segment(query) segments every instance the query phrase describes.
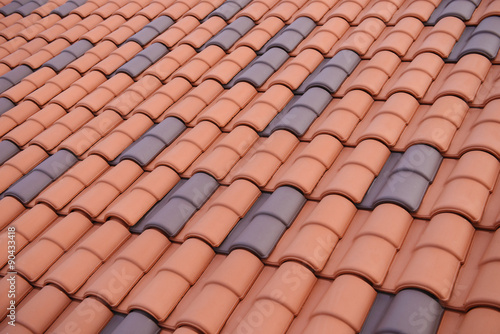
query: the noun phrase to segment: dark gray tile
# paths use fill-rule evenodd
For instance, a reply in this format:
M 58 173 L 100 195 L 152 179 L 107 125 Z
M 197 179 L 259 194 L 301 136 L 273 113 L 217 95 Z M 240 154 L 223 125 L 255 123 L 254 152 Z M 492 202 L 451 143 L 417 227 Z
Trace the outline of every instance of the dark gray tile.
M 296 189 L 288 186 L 281 186 L 277 190 L 271 194 L 263 194 L 247 214 L 235 227 L 217 250 L 218 252 L 227 253 L 234 249 L 241 248 L 247 249 L 261 258 L 267 258 L 270 254 L 285 231 L 292 223 L 302 208 L 306 201 L 305 197 Z
M 198 209 L 206 202 L 219 186 L 218 181 L 206 173 L 196 173 L 188 180 L 173 189 L 144 216 L 144 218 L 135 225 L 133 230 L 142 233 L 145 229 L 152 228 L 156 228 L 161 230 L 169 236 L 175 236 Z
M 293 106 L 294 106 L 298 99 L 299 99 L 303 96 L 301 95 L 294 95 L 294 96 L 287 104 L 273 119 L 262 132 L 259 133 L 259 136 L 264 137 L 269 137 L 272 133 L 276 127 L 281 121 L 289 112 Z
M 283 49 L 288 52 L 292 51 L 296 48 L 299 43 L 303 41 L 316 26 L 316 23 L 311 19 L 307 17 L 300 17 L 297 19 L 279 34 L 267 47 L 268 48 L 278 47 Z
M 58 55 L 44 63 L 42 66 L 46 66 L 52 68 L 54 71 L 59 72 L 72 62 L 83 55 L 87 51 L 93 47 L 92 43 L 86 40 L 79 40 L 72 45 L 65 49 Z
M 7 111 L 13 108 L 15 105 L 13 102 L 8 99 L 4 97 L 0 97 L 0 116 Z
M 434 334 L 437 332 L 442 316 L 444 310 L 437 300 L 425 293 L 418 290 L 409 289 L 403 290 L 396 294 L 387 308 L 376 329 L 375 334 L 397 333 L 400 334 Z
M 325 58 L 316 68 L 302 83 L 294 92 L 296 94 L 304 94 L 306 91 L 306 89 L 309 85 L 316 77 L 332 58 Z
M 22 6 L 23 4 L 18 1 L 15 0 L 10 3 L 0 8 L 0 13 L 6 16 L 7 16 L 15 12 L 18 8 Z
M 117 69 L 116 73 L 122 72 L 127 74 L 133 78 L 137 77 L 140 74 L 150 66 L 166 54 L 168 51 L 167 47 L 160 43 L 154 43 L 139 53 L 133 58 L 129 61 Z
M 367 317 L 366 318 L 360 333 L 358 334 L 374 334 L 379 323 L 382 318 L 385 314 L 394 297 L 394 295 L 382 292 L 378 292 L 375 300 L 373 304 Z
M 359 63 L 361 59 L 354 51 L 348 50 L 341 50 L 332 58 L 327 62 L 321 70 L 308 84 L 305 89 L 309 89 L 313 87 L 320 87 L 326 89 L 332 94 L 334 94 L 345 80 L 353 71 Z
M 443 0 L 434 11 L 426 23 L 426 25 L 434 25 L 441 19 L 448 16 L 453 16 L 459 18 L 464 21 L 466 21 L 470 19 L 474 11 L 479 4 L 481 0 Z
M 269 77 L 277 71 L 289 57 L 288 53 L 284 50 L 280 48 L 271 48 L 262 55 L 258 57 L 234 78 L 229 84 L 241 82 L 247 82 L 256 87 L 262 86 Z
M 24 78 L 29 75 L 33 73 L 33 70 L 29 67 L 25 65 L 21 65 L 16 67 L 2 76 L 0 78 L 0 93 L 5 91 L 17 84 Z
M 45 0 L 41 1 L 39 0 L 37 1 L 31 1 L 20 7 L 15 10 L 14 13 L 17 13 L 23 16 L 24 17 L 30 14 L 31 12 L 39 7 L 48 1 L 49 0 Z
M 363 200 L 359 205 L 359 208 L 372 209 L 379 204 L 384 203 L 394 203 L 399 205 L 411 212 L 417 211 L 428 187 L 432 182 L 443 159 L 438 150 L 426 145 L 420 144 L 411 146 L 405 153 L 392 153 L 379 175 L 374 181 L 368 191 Z
M 7 161 L 8 160 L 20 151 L 16 144 L 8 140 L 4 140 L 0 141 L 0 165 Z
M 225 20 L 226 21 L 230 19 L 238 12 L 243 8 L 250 3 L 251 0 L 226 0 L 225 2 L 211 13 L 208 15 L 208 19 L 209 18 L 213 16 L 218 16 Z
M 209 40 L 205 45 L 207 46 L 212 45 L 216 45 L 226 51 L 230 49 L 234 44 L 238 40 L 244 35 L 252 28 L 256 25 L 249 17 L 242 16 L 237 19 L 233 22 L 227 26 L 216 35 Z
M 166 16 L 160 16 L 145 26 L 138 32 L 126 40 L 129 41 L 133 41 L 144 47 L 146 45 L 150 42 L 156 37 L 162 33 L 175 22 L 170 17 Z
M 70 152 L 66 150 L 60 150 L 43 161 L 5 191 L 4 194 L 18 198 L 22 203 L 27 204 L 34 198 L 47 186 L 59 177 L 77 162 L 77 158 Z
M 107 324 L 99 333 L 100 334 L 110 334 L 119 326 L 121 322 L 125 319 L 126 315 L 119 313 L 115 313 L 111 319 Z
M 168 117 L 160 123 L 152 127 L 140 138 L 133 143 L 111 163 L 112 165 L 117 164 L 124 159 L 129 159 L 138 163 L 139 165 L 144 166 L 150 163 L 158 154 L 175 140 L 186 128 L 185 123 L 174 117 Z
M 161 329 L 156 322 L 153 317 L 146 313 L 142 311 L 138 310 L 132 310 L 126 317 L 122 319 L 117 319 L 121 320 L 119 324 L 111 331 L 107 330 L 106 333 L 115 334 L 135 334 L 139 333 L 144 334 L 155 334 L 160 333 Z
M 61 17 L 62 18 L 66 17 L 71 11 L 79 7 L 79 5 L 72 1 L 69 1 L 51 11 L 51 14 L 55 14 Z

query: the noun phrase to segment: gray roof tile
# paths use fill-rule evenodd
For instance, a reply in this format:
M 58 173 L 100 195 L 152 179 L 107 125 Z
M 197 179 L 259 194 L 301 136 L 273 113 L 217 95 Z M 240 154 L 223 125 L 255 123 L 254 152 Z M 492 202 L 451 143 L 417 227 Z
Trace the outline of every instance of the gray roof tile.
M 405 153 L 392 153 L 378 176 L 373 182 L 359 206 L 361 208 L 373 209 L 377 205 L 386 202 L 396 203 L 408 210 L 412 212 L 417 210 L 429 185 L 433 180 L 443 158 L 438 150 L 426 145 L 420 144 L 411 146 Z
M 30 1 L 29 0 L 25 1 L 21 0 L 15 0 L 0 8 L 0 13 L 6 16 L 11 14 L 13 13 L 20 7 L 26 3 Z
M 238 12 L 248 4 L 252 0 L 226 0 L 225 2 L 211 13 L 209 14 L 207 18 L 209 18 L 213 16 L 218 16 L 225 20 L 226 21 L 230 19 Z
M 262 194 L 252 208 L 243 219 L 242 218 L 217 250 L 222 253 L 229 253 L 232 249 L 242 248 L 246 249 L 254 253 L 261 258 L 267 258 L 270 254 L 285 231 L 292 223 L 302 208 L 306 201 L 305 197 L 297 190 L 291 187 L 283 186 L 277 189 L 271 194 Z
M 121 320 L 114 328 L 113 330 L 107 330 L 106 333 L 113 334 L 135 334 L 139 333 L 144 334 L 158 334 L 161 330 L 157 323 L 151 316 L 144 312 L 139 310 L 132 311 L 126 316 L 123 319 L 117 318 L 117 320 Z M 108 328 L 106 326 L 105 330 Z
M 394 295 L 388 293 L 379 292 L 376 297 L 375 301 L 374 301 L 366 318 L 362 328 L 359 334 L 374 334 L 376 329 L 381 319 L 387 311 L 387 310 L 393 299 Z
M 323 66 L 321 70 L 312 80 L 307 82 L 306 90 L 312 87 L 321 87 L 327 90 L 331 93 L 335 93 L 348 76 L 349 76 L 359 63 L 361 59 L 353 50 L 341 50 Z
M 280 32 L 275 39 L 265 46 L 265 51 L 269 48 L 278 47 L 283 49 L 288 52 L 290 52 L 296 48 L 298 44 L 304 40 L 312 30 L 316 27 L 316 23 L 311 19 L 307 17 L 300 17 L 291 24 Z
M 0 97 L 0 116 L 7 111 L 13 108 L 15 105 L 13 102 L 8 99 L 4 97 Z
M 259 133 L 259 136 L 263 137 L 267 137 L 271 135 L 275 128 L 280 122 L 289 112 L 291 109 L 295 104 L 302 96 L 303 95 L 294 95 L 294 96 L 287 104 L 273 119 L 262 132 Z
M 458 42 L 455 45 L 449 56 L 446 60 L 450 62 L 456 62 L 463 56 L 470 53 L 477 53 L 483 55 L 491 60 L 495 58 L 500 48 L 500 16 L 491 16 L 482 20 L 477 27 L 472 27 L 470 26 L 466 27 Z
M 262 55 L 255 59 L 242 71 L 229 82 L 227 86 L 229 87 L 239 82 L 245 81 L 256 87 L 262 86 L 268 78 L 278 70 L 289 57 L 287 52 L 280 48 L 271 48 Z
M 0 78 L 0 93 L 5 91 L 13 86 L 17 84 L 24 78 L 29 75 L 33 73 L 33 70 L 29 67 L 25 65 L 21 65 L 16 67 L 2 76 Z
M 113 316 L 106 325 L 99 333 L 100 334 L 111 334 L 120 324 L 126 316 L 126 315 L 118 313 L 117 313 L 113 315 Z
M 226 51 L 232 47 L 236 41 L 246 34 L 249 30 L 255 26 L 255 24 L 249 17 L 242 16 L 237 19 L 233 22 L 227 26 L 216 35 L 209 40 L 204 46 L 216 45 Z
M 24 17 L 30 14 L 31 12 L 47 2 L 49 0 L 33 0 L 29 2 L 18 8 L 13 12 L 16 13 L 17 13 L 23 16 Z
M 426 23 L 428 25 L 434 25 L 441 19 L 448 16 L 452 16 L 457 17 L 465 21 L 470 19 L 474 11 L 479 4 L 481 0 L 443 0 L 434 11 Z
M 16 144 L 8 140 L 4 140 L 0 141 L 0 165 L 7 161 L 8 160 L 20 151 Z
M 216 179 L 209 175 L 204 173 L 196 173 L 188 180 L 183 182 L 182 180 L 159 202 L 130 230 L 141 233 L 148 228 L 157 228 L 163 231 L 170 236 L 175 236 L 182 228 L 195 212 L 207 201 L 219 185 Z
M 64 173 L 77 162 L 78 159 L 70 152 L 66 150 L 60 150 L 39 164 L 31 171 L 15 183 L 4 192 L 4 194 L 18 198 L 22 203 L 27 204 L 34 198 L 47 186 Z
M 139 31 L 131 37 L 126 40 L 129 41 L 133 41 L 144 47 L 144 46 L 150 42 L 156 37 L 170 27 L 174 22 L 174 20 L 167 16 L 160 16 L 145 26 Z
M 61 17 L 65 17 L 73 10 L 84 4 L 87 0 L 71 0 L 69 1 L 68 1 L 62 5 L 54 9 L 51 13 L 59 15 Z
M 140 74 L 159 59 L 165 55 L 168 51 L 167 47 L 160 43 L 154 43 L 139 53 L 133 58 L 129 61 L 117 69 L 116 73 L 123 72 L 134 78 Z
M 116 164 L 125 159 L 129 159 L 138 163 L 139 165 L 144 166 L 153 160 L 160 152 L 174 141 L 186 128 L 185 123 L 174 117 L 168 117 L 160 123 L 151 127 L 144 135 L 133 143 L 110 164 Z
M 52 68 L 54 71 L 59 72 L 67 66 L 67 65 L 83 55 L 87 51 L 93 47 L 92 43 L 86 40 L 79 40 L 72 45 L 65 49 L 58 55 L 44 63 L 42 66 L 46 66 Z

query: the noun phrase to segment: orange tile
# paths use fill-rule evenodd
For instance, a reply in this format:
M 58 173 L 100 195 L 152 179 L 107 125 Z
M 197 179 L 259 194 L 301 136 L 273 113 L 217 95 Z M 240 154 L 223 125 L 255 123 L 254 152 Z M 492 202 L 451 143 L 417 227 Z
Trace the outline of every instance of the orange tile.
M 195 17 L 191 16 L 185 16 L 168 28 L 168 29 L 153 40 L 152 43 L 158 42 L 163 44 L 170 48 L 172 47 L 183 38 L 193 31 L 193 30 L 201 24 Z
M 144 16 L 140 15 L 136 15 L 128 20 L 118 28 L 111 32 L 102 39 L 104 40 L 108 40 L 112 42 L 116 45 L 122 44 L 125 40 L 133 35 L 142 29 L 145 25 L 149 23 L 149 20 Z
M 431 15 L 438 5 L 439 5 L 440 1 L 436 0 L 418 0 L 420 1 L 404 2 L 399 9 L 393 16 L 389 24 L 394 24 L 403 18 L 408 17 L 414 17 L 418 19 L 423 22 L 425 22 L 429 19 Z
M 30 101 L 22 101 L 18 105 L 4 113 L 0 118 L 0 135 L 3 135 L 15 127 L 23 122 L 41 109 L 34 103 Z
M 101 157 L 94 155 L 90 155 L 90 156 L 76 164 L 37 196 L 34 203 L 45 203 L 57 211 L 60 210 L 94 181 L 109 168 L 108 164 Z
M 344 148 L 332 167 L 326 172 L 311 195 L 312 199 L 319 199 L 328 194 L 339 194 L 347 197 L 356 203 L 360 203 L 371 184 L 380 171 L 389 156 L 390 152 L 388 148 L 383 144 L 374 140 L 369 139 L 360 142 L 358 146 L 353 149 Z
M 481 84 L 485 79 L 491 65 L 490 61 L 482 55 L 476 54 L 469 54 L 464 56 L 453 66 L 445 66 L 436 80 L 422 100 L 425 103 L 432 103 L 439 97 L 447 95 L 455 95 L 460 97 L 468 102 L 472 102 Z
M 37 52 L 31 56 L 23 60 L 21 63 L 26 65 L 33 69 L 39 68 L 42 64 L 51 59 L 57 55 L 63 50 L 69 46 L 70 46 L 70 43 L 63 39 L 57 39 L 42 48 Z
M 126 3 L 125 1 L 111 1 L 113 2 L 108 2 L 100 4 L 99 3 L 100 6 L 92 12 L 92 15 L 100 16 L 101 18 L 105 19 L 111 16 L 111 14 L 123 7 Z
M 150 118 L 143 114 L 139 113 L 134 115 L 119 125 L 100 141 L 89 150 L 89 154 L 97 154 L 109 161 L 113 160 L 131 144 L 147 131 L 153 124 Z
M 87 2 L 84 4 L 74 9 L 69 13 L 74 14 L 75 14 L 83 18 L 85 18 L 88 16 L 101 5 L 104 3 L 100 3 L 96 1 L 93 2 Z
M 166 1 L 165 0 L 161 1 L 156 1 L 151 3 L 138 12 L 136 16 L 143 16 L 147 18 L 148 20 L 152 20 L 159 14 L 167 7 L 171 5 L 174 1 L 175 0 L 170 0 Z
M 129 238 L 130 234 L 124 226 L 117 222 L 112 220 L 107 222 L 103 225 L 88 232 L 81 243 L 80 242 L 73 253 L 69 256 L 62 257 L 42 279 L 45 285 L 50 284 L 54 284 L 69 294 L 74 294 L 85 282 L 102 264 L 107 258 L 115 252 L 117 248 Z
M 386 23 L 391 20 L 392 17 L 395 13 L 405 1 L 403 0 L 383 0 L 381 1 L 377 1 L 371 5 L 366 6 L 356 18 L 356 19 L 352 24 L 356 24 L 369 17 L 374 17 L 380 19 Z
M 2 217 L 0 217 L 0 228 L 3 230 L 5 227 L 25 210 L 24 205 L 15 198 L 10 196 L 6 196 L 0 200 L 0 209 L 2 212 Z
M 92 227 L 92 222 L 81 213 L 74 212 L 50 226 L 50 228 L 38 238 L 36 243 L 31 243 L 18 255 L 16 263 L 16 270 L 33 283 L 39 278 L 68 250 Z M 44 254 L 43 258 L 40 257 L 40 254 Z
M 202 77 L 202 75 L 215 65 L 215 64 L 225 56 L 225 52 L 219 47 L 214 45 L 210 45 L 202 51 L 189 60 L 189 61 L 173 74 L 173 77 L 182 77 L 188 80 L 193 83 Z
M 82 98 L 75 106 L 78 107 L 86 107 L 94 113 L 98 111 L 114 98 L 122 92 L 127 88 L 134 83 L 134 80 L 129 76 L 124 73 L 119 73 L 111 78 L 103 82 L 102 84 L 89 94 Z
M 122 121 L 122 118 L 118 114 L 108 109 L 96 117 L 92 119 L 66 139 L 59 145 L 59 148 L 67 149 L 78 156 L 82 155 L 86 151 L 94 144 L 108 133 Z
M 494 1 L 486 1 L 479 3 L 479 4 L 474 12 L 473 12 L 471 17 L 469 21 L 467 21 L 467 24 L 472 25 L 476 25 L 480 23 L 483 19 L 489 16 L 495 15 L 499 15 L 500 13 L 500 9 L 499 4 Z
M 13 68 L 21 64 L 23 61 L 39 51 L 43 48 L 47 46 L 48 44 L 44 39 L 40 38 L 36 38 L 31 41 L 23 45 L 20 45 L 13 50 L 10 54 L 4 57 L 0 61 L 0 63 L 4 64 L 12 68 Z M 17 39 L 14 39 L 13 42 Z M 11 42 L 7 42 L 6 44 Z
M 154 159 L 151 164 L 155 168 L 162 165 L 167 166 L 173 169 L 178 173 L 182 173 L 214 142 L 221 132 L 217 126 L 211 122 L 206 121 L 202 121 L 195 126 L 194 128 L 186 130 L 181 136 Z
M 41 16 L 41 17 L 45 17 L 49 15 L 54 9 L 66 3 L 62 0 L 52 0 L 54 1 L 49 1 L 45 4 L 39 7 L 32 11 L 32 14 L 37 14 Z
M 309 37 L 305 39 L 302 43 L 298 45 L 297 50 L 302 50 L 311 48 L 317 50 L 323 54 L 327 54 L 348 29 L 349 25 L 344 19 L 337 17 L 333 17 L 324 23 L 323 25 L 316 28 L 310 33 Z
M 334 7 L 325 14 L 320 22 L 320 24 L 327 20 L 331 19 L 333 17 L 339 17 L 344 19 L 349 23 L 353 21 L 359 14 L 367 4 L 368 4 L 369 0 L 360 0 L 356 1 L 352 0 L 344 0 L 338 2 Z
M 87 40 L 94 44 L 95 44 L 102 40 L 106 36 L 117 29 L 126 22 L 125 18 L 119 15 L 113 15 L 103 21 L 93 28 L 89 29 L 89 31 L 84 34 L 79 38 Z
M 175 171 L 165 166 L 159 166 L 133 186 L 127 196 L 123 197 L 120 201 L 116 202 L 105 211 L 105 219 L 116 218 L 121 220 L 129 226 L 135 225 L 143 215 L 147 213 L 150 208 L 164 197 L 177 183 L 180 179 Z
M 228 55 L 223 57 L 216 65 L 201 78 L 201 80 L 209 79 L 213 79 L 223 84 L 227 84 L 231 79 L 251 62 L 256 56 L 255 52 L 251 49 L 247 47 L 238 47 Z
M 314 0 L 312 1 L 308 1 L 294 16 L 295 18 L 302 17 L 308 17 L 316 22 L 320 21 L 325 14 L 339 1 L 335 0 Z
M 117 69 L 131 59 L 138 53 L 142 50 L 141 46 L 135 42 L 129 41 L 124 44 L 114 51 L 107 57 L 102 60 L 91 68 L 100 71 L 106 75 L 110 75 Z
M 255 88 L 250 84 L 246 82 L 239 82 L 230 89 L 221 94 L 215 102 L 201 113 L 198 121 L 206 120 L 211 121 L 220 127 L 224 126 L 242 109 L 253 99 L 257 92 Z
M 51 100 L 52 103 L 56 103 L 60 105 L 66 109 L 73 107 L 78 101 L 82 99 L 95 90 L 98 86 L 106 81 L 106 77 L 101 72 L 97 71 L 91 71 L 86 74 L 80 79 L 71 84 L 71 86 L 66 89 Z
M 151 66 L 145 71 L 145 75 L 152 75 L 156 76 L 160 80 L 165 81 L 173 73 L 180 67 L 193 58 L 197 54 L 195 50 L 190 46 L 186 44 L 183 44 L 178 46 L 168 53 L 162 58 Z
M 19 32 L 28 27 L 34 24 L 41 19 L 39 15 L 33 14 L 34 15 L 30 15 L 23 17 L 22 17 L 17 20 L 11 25 L 3 29 L 0 33 L 1 36 L 8 40 L 16 36 Z
M 355 51 L 360 56 L 364 55 L 369 49 L 374 42 L 381 34 L 385 27 L 384 22 L 377 18 L 367 18 L 360 23 L 359 26 L 351 27 L 336 44 L 332 47 L 327 56 L 332 58 L 338 51 L 346 49 Z
M 70 14 L 64 18 L 63 18 L 56 23 L 51 27 L 43 31 L 36 36 L 41 37 L 50 43 L 58 37 L 63 33 L 73 27 L 82 20 L 78 15 Z
M 455 333 L 460 334 L 464 334 L 476 331 L 480 331 L 482 333 L 494 333 L 496 329 L 500 326 L 500 312 L 494 309 L 486 307 L 478 307 L 472 309 L 464 314 L 464 313 L 445 310 L 437 333 L 440 334 Z
M 83 55 L 74 61 L 70 63 L 67 67 L 73 69 L 77 71 L 82 75 L 99 62 L 108 56 L 112 51 L 116 50 L 116 46 L 112 42 L 108 41 L 104 41 L 99 43 L 94 47 L 88 51 Z
M 234 18 L 238 18 L 244 16 L 251 18 L 254 21 L 258 21 L 274 6 L 278 3 L 278 0 L 259 0 L 257 1 L 252 1 L 245 7 L 236 14 Z
M 29 41 L 36 37 L 40 33 L 50 28 L 62 19 L 57 15 L 53 14 L 45 17 L 37 21 L 33 22 L 33 24 L 18 32 L 18 36 L 22 37 L 26 40 Z
M 226 22 L 218 16 L 213 16 L 194 29 L 194 30 L 185 37 L 179 41 L 179 44 L 187 44 L 195 48 L 200 48 L 204 44 L 212 37 L 222 29 L 226 26 Z
M 160 14 L 162 15 L 166 15 L 170 17 L 174 20 L 176 21 L 189 10 L 193 7 L 198 3 L 198 0 L 179 0 L 181 1 L 176 1 L 174 2 L 170 5 L 166 6 L 166 9 Z
M 40 87 L 47 81 L 52 78 L 56 75 L 55 71 L 48 67 L 43 67 L 38 70 L 24 78 L 21 82 L 9 89 L 2 93 L 1 95 L 16 103 L 22 100 L 24 97 Z
M 17 307 L 21 302 L 33 289 L 29 282 L 25 280 L 22 276 L 18 275 L 14 275 L 10 274 L 12 275 L 7 275 L 0 279 L 0 292 L 9 297 L 10 285 L 12 284 L 6 279 L 10 279 L 11 277 L 15 277 L 15 294 L 12 299 L 8 298 L 4 298 L 0 301 L 2 309 L 0 316 L 4 319 L 10 311 L 7 307 L 10 307 L 10 300 L 14 300 Z M 10 321 L 10 317 L 6 319 Z
M 273 17 L 273 16 L 278 18 L 285 22 L 291 19 L 294 14 L 308 1 L 306 0 L 286 0 L 284 1 L 278 1 L 274 7 L 264 15 L 264 18 Z
M 65 69 L 55 76 L 47 81 L 45 84 L 25 97 L 26 100 L 30 100 L 41 106 L 45 105 L 48 101 L 69 87 L 74 82 L 81 78 L 79 73 L 73 69 Z
M 192 16 L 201 21 L 203 19 L 214 10 L 220 6 L 224 1 L 225 0 L 202 0 L 183 15 L 185 16 L 183 17 Z
M 0 21 L 1 22 L 0 27 L 2 30 L 12 25 L 21 19 L 22 19 L 22 15 L 21 15 L 18 13 L 11 13 L 13 14 L 1 18 Z
M 153 93 L 133 110 L 133 115 L 140 113 L 154 120 L 158 119 L 164 112 L 192 88 L 191 84 L 183 78 L 177 77 L 168 82 L 167 84 L 163 85 Z M 201 88 L 202 85 L 198 86 Z
M 284 27 L 284 22 L 280 19 L 272 16 L 265 19 L 251 30 L 236 43 L 234 47 L 247 46 L 256 51 L 260 50 L 272 37 L 278 33 L 280 29 Z
M 220 136 L 216 142 L 212 145 L 211 150 L 207 151 L 190 167 L 186 173 L 206 172 L 219 180 L 224 178 L 238 161 L 251 147 L 258 138 L 258 134 L 251 128 L 244 126 L 238 126 L 225 136 L 224 135 Z
M 9 56 L 17 50 L 24 45 L 28 43 L 24 38 L 20 37 L 15 37 L 15 38 L 8 40 L 10 41 L 5 41 L 4 43 L 0 44 L 0 56 L 2 59 Z
M 391 51 L 398 55 L 400 57 L 404 57 L 414 44 L 415 40 L 419 37 L 421 32 L 425 30 L 422 21 L 412 17 L 407 17 L 399 21 L 396 26 L 386 28 L 379 37 L 372 45 L 366 55 L 370 57 L 374 54 L 382 50 Z M 409 60 L 413 59 L 412 56 Z

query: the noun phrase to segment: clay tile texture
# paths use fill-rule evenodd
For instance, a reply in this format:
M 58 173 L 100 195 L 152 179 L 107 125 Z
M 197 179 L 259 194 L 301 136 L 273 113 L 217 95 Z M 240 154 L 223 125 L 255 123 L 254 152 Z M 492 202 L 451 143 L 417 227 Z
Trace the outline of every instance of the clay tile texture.
M 500 334 L 500 1 L 487 0 L 0 0 L 0 333 L 209 334 Z

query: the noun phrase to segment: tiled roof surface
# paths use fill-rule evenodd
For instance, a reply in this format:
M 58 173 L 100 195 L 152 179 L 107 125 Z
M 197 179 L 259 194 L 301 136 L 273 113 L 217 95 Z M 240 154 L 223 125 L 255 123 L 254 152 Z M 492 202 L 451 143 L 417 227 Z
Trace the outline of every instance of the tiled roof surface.
M 0 331 L 7 333 L 78 333 L 275 334 L 288 333 L 383 334 L 500 334 L 500 1 L 496 0 L 45 0 L 0 0 L 0 271 Z M 10 300 L 16 301 L 15 327 L 9 325 Z M 7 250 L 15 228 L 15 264 Z M 9 297 L 11 277 L 15 277 L 15 297 Z

